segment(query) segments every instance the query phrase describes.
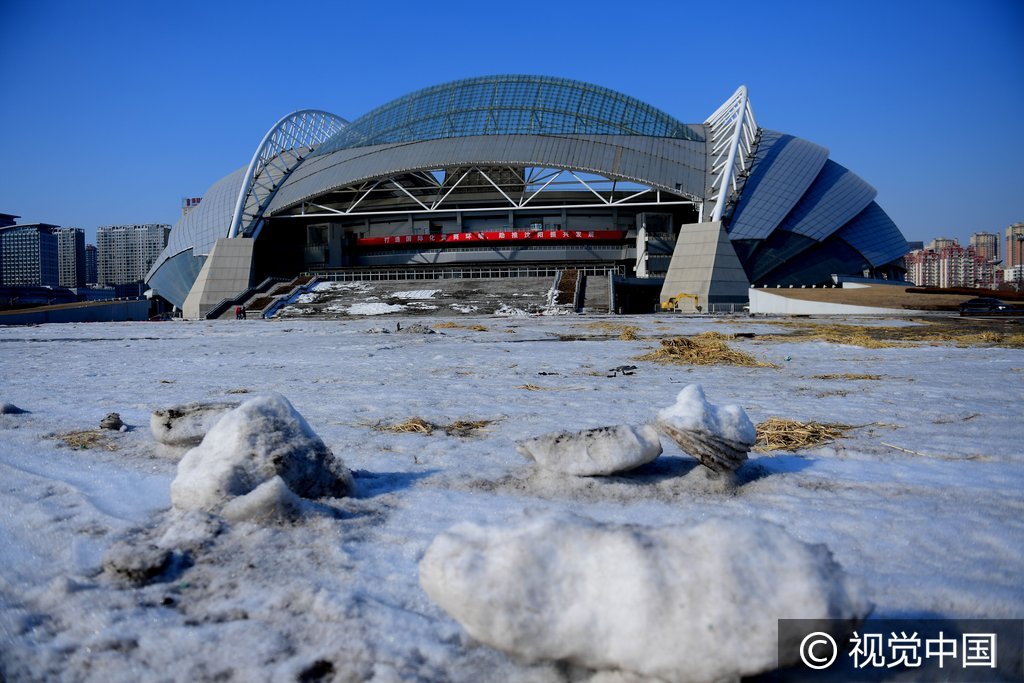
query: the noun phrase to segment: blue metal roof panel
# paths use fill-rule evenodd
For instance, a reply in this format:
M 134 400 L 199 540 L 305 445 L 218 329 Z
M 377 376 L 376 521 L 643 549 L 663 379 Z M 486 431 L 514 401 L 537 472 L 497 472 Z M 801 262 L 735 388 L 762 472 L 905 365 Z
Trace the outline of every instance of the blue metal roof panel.
M 876 202 L 871 202 L 869 206 L 835 234 L 848 243 L 865 257 L 873 267 L 877 267 L 890 263 L 904 256 L 909 250 L 908 244 L 896 225 Z
M 866 207 L 876 195 L 876 190 L 849 170 L 829 159 L 808 190 L 778 227 L 821 241 L 843 226 Z
M 828 150 L 820 146 L 800 138 L 770 130 L 762 130 L 761 139 L 756 151 L 750 174 L 745 183 L 738 203 L 730 220 L 729 233 L 731 239 L 764 239 L 783 221 L 804 194 L 822 169 L 828 157 Z

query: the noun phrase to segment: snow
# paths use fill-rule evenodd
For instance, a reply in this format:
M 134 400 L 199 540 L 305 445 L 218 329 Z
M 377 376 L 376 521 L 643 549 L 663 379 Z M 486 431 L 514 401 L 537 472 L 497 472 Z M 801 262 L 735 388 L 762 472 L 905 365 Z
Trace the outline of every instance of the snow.
M 542 660 L 529 662 L 479 642 L 423 591 L 418 566 L 435 538 L 464 521 L 486 529 L 528 517 L 572 512 L 600 524 L 692 529 L 710 518 L 772 522 L 806 545 L 824 544 L 874 610 L 871 617 L 1020 617 L 1024 612 L 1024 451 L 1020 446 L 1024 399 L 1024 351 L 1004 348 L 962 348 L 942 342 L 873 349 L 815 341 L 736 339 L 730 345 L 781 367 L 667 366 L 637 359 L 664 337 L 706 332 L 786 332 L 787 326 L 765 319 L 667 316 L 462 317 L 452 314 L 461 326 L 435 335 L 367 335 L 365 319 L 66 324 L 0 328 L 0 399 L 29 412 L 0 415 L 0 674 L 6 681 L 291 680 L 325 671 L 336 680 L 584 682 L 601 673 Z M 322 442 L 352 470 L 355 492 L 345 498 L 291 499 L 269 475 L 235 509 L 216 513 L 173 508 L 169 494 L 178 466 L 148 428 L 153 411 L 183 404 L 251 398 L 268 392 L 283 394 Z M 543 434 L 621 424 L 646 425 L 689 384 L 701 384 L 713 402 L 740 405 L 755 424 L 773 416 L 859 426 L 836 443 L 789 453 L 752 453 L 732 480 L 710 472 L 666 439 L 662 456 L 625 474 L 576 478 L 543 471 L 517 454 L 516 443 Z M 130 431 L 103 433 L 115 450 L 70 448 L 58 437 L 74 430 L 92 430 L 107 413 L 118 412 Z M 386 432 L 378 428 L 418 416 L 438 425 L 466 419 L 490 421 L 470 436 Z M 634 341 L 585 325 L 598 321 L 639 327 Z M 815 379 L 816 374 L 873 373 L 881 380 Z M 608 367 L 637 365 L 634 375 L 609 377 Z M 668 637 L 653 623 L 644 639 Z M 397 318 L 372 323 L 393 331 Z
M 494 316 L 515 318 L 518 317 L 529 317 L 530 313 L 522 309 L 503 304 L 494 311 Z
M 359 303 L 340 309 L 350 315 L 362 315 L 366 316 L 375 315 L 384 315 L 404 311 L 407 307 L 400 304 L 374 303 Z
M 716 406 L 707 401 L 703 388 L 700 384 L 692 384 L 683 388 L 679 393 L 674 404 L 657 412 L 659 422 L 671 425 L 677 429 L 703 432 L 719 438 L 752 446 L 756 438 L 754 426 L 741 406 L 735 404 Z
M 266 516 L 280 511 L 297 509 L 296 498 L 343 497 L 352 491 L 353 481 L 342 460 L 334 456 L 287 399 L 278 394 L 268 394 L 247 401 L 222 416 L 207 433 L 200 444 L 186 453 L 178 465 L 178 473 L 171 485 L 171 500 L 177 509 L 225 513 L 226 517 L 234 520 Z
M 712 519 L 690 526 L 651 527 L 600 523 L 576 517 L 547 515 L 506 526 L 487 526 L 464 521 L 435 539 L 420 564 L 420 581 L 426 593 L 480 641 L 532 661 L 563 660 L 592 669 L 612 669 L 679 683 L 729 680 L 774 669 L 778 658 L 777 615 L 785 613 L 812 620 L 863 618 L 869 608 L 822 545 L 811 546 L 796 539 L 779 526 L 754 519 Z
M 199 444 L 212 426 L 228 411 L 238 407 L 239 401 L 199 401 L 191 403 L 155 410 L 150 417 L 150 428 L 156 441 L 165 445 L 179 447 L 191 447 Z
M 522 441 L 517 448 L 524 456 L 550 471 L 579 476 L 605 475 L 632 469 L 652 461 L 661 454 L 662 448 L 657 431 L 650 424 L 635 428 L 626 424 L 573 432 L 557 432 Z
M 430 289 L 428 290 L 395 291 L 391 294 L 394 298 L 416 300 L 429 299 L 433 297 L 442 290 Z

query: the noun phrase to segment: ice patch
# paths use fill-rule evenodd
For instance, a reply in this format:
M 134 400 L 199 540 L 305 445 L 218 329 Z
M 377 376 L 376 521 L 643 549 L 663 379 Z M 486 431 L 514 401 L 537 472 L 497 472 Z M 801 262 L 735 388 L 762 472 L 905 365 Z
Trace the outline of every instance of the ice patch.
M 795 618 L 849 620 L 865 616 L 869 605 L 855 594 L 846 577 L 825 546 L 806 545 L 775 524 L 753 519 L 712 519 L 694 527 L 651 527 L 604 524 L 578 517 L 547 515 L 504 528 L 462 522 L 434 539 L 420 564 L 420 582 L 427 595 L 458 621 L 473 638 L 526 659 L 565 661 L 594 669 L 624 671 L 661 680 L 700 682 L 737 679 L 776 668 L 778 655 L 777 620 L 781 614 Z
M 250 514 L 264 518 L 270 510 L 284 509 L 294 505 L 289 495 L 307 498 L 348 496 L 354 486 L 351 475 L 340 458 L 335 457 L 286 399 L 278 394 L 269 394 L 248 401 L 226 414 L 213 426 L 199 445 L 185 454 L 178 466 L 178 474 L 171 486 L 172 503 L 176 508 L 230 514 L 235 520 Z M 277 478 L 289 492 L 282 492 L 278 483 L 263 487 Z M 238 497 L 250 497 L 248 502 L 237 502 Z
M 621 471 L 629 470 L 654 460 L 661 454 L 662 448 L 657 431 L 650 424 L 637 427 L 618 425 L 574 432 L 557 432 L 526 440 L 517 445 L 519 452 L 545 469 L 566 474 L 581 476 L 606 475 Z

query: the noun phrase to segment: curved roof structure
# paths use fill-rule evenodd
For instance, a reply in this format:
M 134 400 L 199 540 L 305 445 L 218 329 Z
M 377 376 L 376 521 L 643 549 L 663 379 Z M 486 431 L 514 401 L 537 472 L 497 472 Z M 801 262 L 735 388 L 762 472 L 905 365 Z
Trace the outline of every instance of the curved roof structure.
M 285 116 L 268 131 L 249 164 L 212 185 L 200 205 L 174 227 L 168 247 L 150 272 L 148 283 L 179 306 L 215 241 L 223 237 L 257 237 L 266 221 L 284 226 L 338 221 L 357 214 L 401 214 L 429 221 L 445 198 L 490 193 L 496 200 L 491 210 L 537 210 L 541 190 L 555 192 L 564 181 L 547 186 L 563 173 L 581 182 L 579 193 L 609 215 L 630 200 L 637 206 L 693 205 L 693 220 L 720 219 L 752 284 L 801 284 L 827 271 L 850 274 L 893 266 L 907 249 L 901 233 L 875 202 L 876 192 L 869 184 L 830 158 L 821 145 L 757 126 L 746 89 L 742 86 L 702 124 L 686 124 L 641 100 L 595 85 L 561 78 L 511 75 L 465 79 L 422 89 L 384 104 L 350 123 L 324 111 L 304 110 Z M 495 168 L 518 187 L 518 196 L 494 180 Z M 611 191 L 595 189 L 583 177 L 598 177 Z M 464 200 L 448 202 L 443 210 L 466 210 Z M 457 185 L 472 174 L 476 181 L 471 190 Z
M 392 101 L 362 116 L 322 146 L 317 153 L 326 154 L 342 149 L 375 145 L 483 135 L 634 135 L 702 141 L 700 132 L 644 102 L 603 87 L 569 79 L 524 75 L 504 75 L 472 78 L 425 88 Z

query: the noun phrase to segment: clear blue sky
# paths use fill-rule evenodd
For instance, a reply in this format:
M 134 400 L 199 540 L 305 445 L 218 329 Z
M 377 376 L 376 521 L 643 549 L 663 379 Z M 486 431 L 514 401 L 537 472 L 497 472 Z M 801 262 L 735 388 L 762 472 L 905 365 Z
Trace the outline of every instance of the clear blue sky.
M 137 222 L 176 222 L 182 196 L 201 196 L 216 179 L 246 164 L 266 130 L 281 116 L 297 108 L 322 108 L 350 119 L 411 90 L 459 78 L 500 73 L 548 74 L 593 82 L 640 98 L 687 122 L 701 122 L 741 84 L 747 84 L 759 125 L 806 138 L 830 149 L 832 157 L 877 187 L 878 201 L 911 240 L 1001 230 L 1024 215 L 1024 0 L 889 0 L 761 2 L 530 3 L 278 2 L 66 2 L 46 0 L 0 0 L 0 210 L 23 219 L 84 227 L 90 242 L 98 225 Z

